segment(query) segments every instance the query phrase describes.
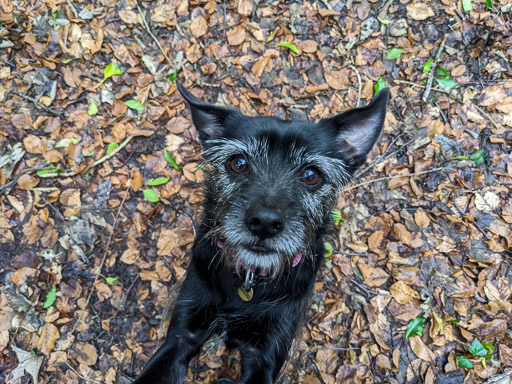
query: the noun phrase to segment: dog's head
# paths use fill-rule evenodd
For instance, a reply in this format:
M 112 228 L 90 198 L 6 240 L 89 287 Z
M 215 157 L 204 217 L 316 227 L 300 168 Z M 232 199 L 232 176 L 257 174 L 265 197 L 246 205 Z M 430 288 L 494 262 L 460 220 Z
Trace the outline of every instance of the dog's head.
M 210 186 L 216 206 L 214 210 L 215 220 L 209 235 L 212 241 L 220 247 L 223 259 L 238 270 L 251 268 L 259 270 L 260 274 L 276 276 L 289 266 L 295 264 L 308 255 L 318 229 L 324 224 L 341 188 L 349 182 L 355 170 L 365 162 L 367 155 L 380 135 L 384 122 L 389 89 L 382 90 L 366 107 L 353 109 L 314 124 L 300 121 L 286 121 L 272 117 L 248 117 L 236 110 L 209 104 L 199 100 L 178 83 L 178 89 L 190 106 L 193 121 L 205 149 L 204 158 L 211 166 Z

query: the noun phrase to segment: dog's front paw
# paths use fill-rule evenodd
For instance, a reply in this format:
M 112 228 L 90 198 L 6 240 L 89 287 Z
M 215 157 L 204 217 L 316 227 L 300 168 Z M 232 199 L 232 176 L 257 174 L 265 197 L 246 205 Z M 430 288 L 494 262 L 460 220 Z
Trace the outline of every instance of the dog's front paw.
M 223 378 L 215 380 L 212 384 L 237 384 L 236 382 L 226 378 Z

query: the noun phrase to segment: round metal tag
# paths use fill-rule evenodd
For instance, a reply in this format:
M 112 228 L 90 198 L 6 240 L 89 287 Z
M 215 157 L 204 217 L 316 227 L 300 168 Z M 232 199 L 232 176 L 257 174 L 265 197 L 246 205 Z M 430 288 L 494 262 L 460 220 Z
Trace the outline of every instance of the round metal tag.
M 243 285 L 239 287 L 238 288 L 237 292 L 238 290 L 239 297 L 243 300 L 247 302 L 253 299 L 253 290 L 251 287 L 250 291 L 247 292 L 244 287 Z

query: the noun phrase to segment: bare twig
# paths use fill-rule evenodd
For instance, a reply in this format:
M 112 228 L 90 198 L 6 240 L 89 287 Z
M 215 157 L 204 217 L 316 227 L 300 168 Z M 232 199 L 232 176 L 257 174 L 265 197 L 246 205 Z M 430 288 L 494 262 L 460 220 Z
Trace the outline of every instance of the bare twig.
M 52 109 L 39 102 L 35 99 L 29 96 L 20 93 L 14 90 L 14 94 L 18 95 L 18 96 L 31 102 L 42 109 L 46 112 L 55 116 L 61 116 L 64 114 L 61 112 L 59 112 Z
M 358 96 L 356 106 L 356 108 L 359 107 L 361 97 L 362 87 L 362 83 L 360 74 L 355 65 L 349 65 L 349 67 L 353 69 L 355 72 L 357 76 L 358 84 Z
M 445 42 L 448 36 L 449 35 L 445 35 L 442 40 L 435 57 L 431 70 L 429 78 L 427 84 L 425 92 L 423 96 L 423 102 L 427 102 L 432 86 L 433 83 L 435 70 L 437 66 L 437 63 L 444 48 Z
M 492 123 L 495 128 L 499 129 L 501 127 L 490 117 L 491 116 L 487 113 L 481 108 L 477 105 L 473 103 L 473 106 L 481 113 Z
M 78 377 L 87 382 L 102 384 L 102 381 L 99 381 L 94 379 L 88 378 L 80 374 L 70 363 L 66 361 L 66 366 L 67 364 L 68 368 L 72 370 Z
M 107 243 L 103 256 L 99 265 L 96 272 L 95 278 L 91 286 L 90 292 L 87 296 L 85 304 L 77 322 L 74 325 L 71 331 L 72 334 L 78 325 L 84 320 L 83 317 L 84 317 L 91 298 L 95 288 L 95 284 L 98 280 L 101 274 L 101 271 L 106 259 L 111 242 L 114 235 L 116 226 L 120 215 L 121 210 L 129 193 L 130 183 L 131 185 L 131 178 L 127 182 L 127 190 L 119 206 Z
M 506 378 L 512 376 L 512 369 L 509 369 L 509 370 L 501 374 L 494 376 L 490 378 L 482 384 L 487 384 L 496 383 L 496 382 Z
M 366 181 L 355 185 L 349 188 L 343 190 L 343 192 L 347 192 L 355 189 L 362 186 L 370 184 L 374 182 L 398 178 L 403 178 L 408 177 L 417 176 L 434 172 L 444 169 L 444 167 L 439 167 L 437 168 L 425 171 L 413 173 L 405 175 L 397 175 L 378 178 Z
M 130 142 L 135 136 L 130 135 L 115 149 L 113 151 L 94 162 L 90 169 L 95 167 L 99 165 L 108 160 L 114 156 Z M 58 172 L 44 174 L 38 176 L 42 178 L 57 177 L 71 177 L 77 175 L 80 171 L 69 171 L 71 172 L 56 173 Z
M 144 14 L 143 14 L 141 9 L 139 5 L 136 5 L 146 30 L 150 35 L 156 43 L 162 53 L 170 66 L 172 67 L 173 63 L 164 50 L 158 39 L 156 37 L 151 31 L 147 22 Z

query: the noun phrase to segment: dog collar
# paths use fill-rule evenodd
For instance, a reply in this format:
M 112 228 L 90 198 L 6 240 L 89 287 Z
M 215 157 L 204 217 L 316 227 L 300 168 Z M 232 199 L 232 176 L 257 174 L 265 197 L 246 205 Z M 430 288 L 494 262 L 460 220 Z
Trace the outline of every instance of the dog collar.
M 251 265 L 246 271 L 245 281 L 237 290 L 239 295 L 241 299 L 247 302 L 252 300 L 254 292 L 253 287 L 255 283 L 255 279 L 256 267 Z M 292 268 L 295 268 L 301 261 L 303 256 L 303 252 L 299 252 L 295 257 L 292 262 Z M 260 268 L 259 272 L 259 276 L 264 277 L 268 276 L 269 270 L 266 268 Z M 223 248 L 225 242 L 218 240 L 216 244 L 219 249 Z

